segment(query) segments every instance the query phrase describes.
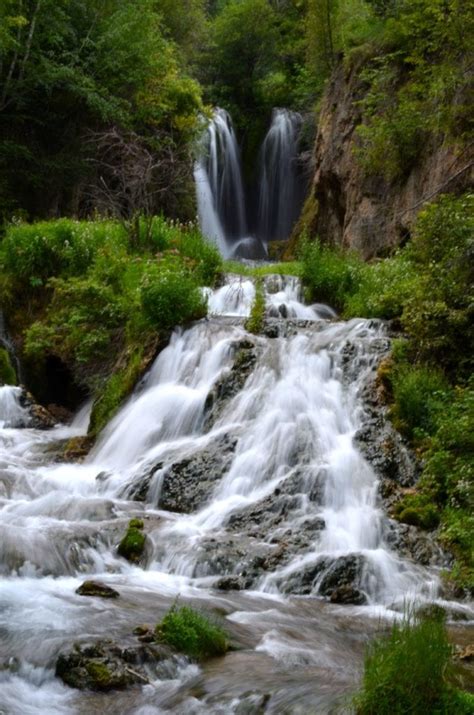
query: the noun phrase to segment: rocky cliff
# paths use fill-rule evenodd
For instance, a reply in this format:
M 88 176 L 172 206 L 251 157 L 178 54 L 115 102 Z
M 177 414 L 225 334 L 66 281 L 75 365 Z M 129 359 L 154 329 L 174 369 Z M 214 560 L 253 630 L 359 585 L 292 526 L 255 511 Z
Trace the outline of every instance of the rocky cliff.
M 357 249 L 366 258 L 384 254 L 394 246 L 404 243 L 409 237 L 414 218 L 424 203 L 440 193 L 465 190 L 473 181 L 473 144 L 461 147 L 440 137 L 429 140 L 422 149 L 417 160 L 403 177 L 390 181 L 379 175 L 367 175 L 354 154 L 358 140 L 356 128 L 364 121 L 359 103 L 368 89 L 361 78 L 361 65 L 359 61 L 349 68 L 342 64 L 335 70 L 323 99 L 318 125 L 317 137 L 313 154 L 309 194 L 296 233 L 306 228 L 311 236 L 317 235 L 324 241 Z

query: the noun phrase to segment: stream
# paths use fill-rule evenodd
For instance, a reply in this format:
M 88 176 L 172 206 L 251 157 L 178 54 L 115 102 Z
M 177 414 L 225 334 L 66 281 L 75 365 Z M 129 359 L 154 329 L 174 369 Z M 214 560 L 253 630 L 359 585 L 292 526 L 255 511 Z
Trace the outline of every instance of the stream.
M 365 393 L 390 342 L 383 322 L 363 319 L 340 321 L 328 306 L 303 304 L 298 279 L 272 275 L 265 278 L 267 317 L 265 334 L 254 336 L 244 329 L 255 291 L 253 281 L 230 274 L 222 287 L 208 291 L 209 316 L 185 330 L 178 329 L 82 463 L 57 462 L 57 445 L 86 433 L 91 405 L 85 405 L 70 424 L 42 430 L 18 426 L 26 419 L 18 387 L 0 386 L 0 714 L 7 715 L 122 713 L 126 715 L 284 713 L 332 713 L 346 707 L 359 683 L 367 640 L 393 619 L 400 618 L 409 603 L 442 602 L 439 566 L 422 566 L 393 548 L 392 526 L 379 499 L 379 477 L 353 439 L 366 420 Z M 71 689 L 54 676 L 57 654 L 104 637 L 123 644 L 137 644 L 132 630 L 139 624 L 156 624 L 176 599 L 218 617 L 235 647 L 226 656 L 197 665 L 184 658 L 175 659 L 168 673 L 150 671 L 148 683 L 128 690 L 103 693 Z M 132 516 L 144 519 L 147 544 L 142 563 L 133 565 L 117 555 L 117 547 Z M 120 597 L 112 601 L 76 595 L 79 584 L 91 577 L 118 590 Z M 473 612 L 466 603 L 447 604 L 464 620 L 451 622 L 451 631 L 462 644 L 472 634 Z

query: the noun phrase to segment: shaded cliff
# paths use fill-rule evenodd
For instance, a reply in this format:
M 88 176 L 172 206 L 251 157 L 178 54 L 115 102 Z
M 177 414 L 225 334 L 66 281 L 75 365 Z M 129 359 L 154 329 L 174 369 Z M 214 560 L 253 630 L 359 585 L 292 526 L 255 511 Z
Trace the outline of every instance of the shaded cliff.
M 409 238 L 413 222 L 423 204 L 441 193 L 461 192 L 473 184 L 474 142 L 458 141 L 444 133 L 420 132 L 416 154 L 397 176 L 388 178 L 381 172 L 367 170 L 359 128 L 368 124 L 365 112 L 367 94 L 370 88 L 364 76 L 364 63 L 359 61 L 349 67 L 341 63 L 334 72 L 323 99 L 318 122 L 318 131 L 312 159 L 312 179 L 306 203 L 295 233 L 299 236 L 304 229 L 310 237 L 319 236 L 322 241 L 356 249 L 366 258 L 387 253 L 393 247 L 403 243 Z M 452 100 L 459 104 L 465 101 L 466 87 L 462 86 Z

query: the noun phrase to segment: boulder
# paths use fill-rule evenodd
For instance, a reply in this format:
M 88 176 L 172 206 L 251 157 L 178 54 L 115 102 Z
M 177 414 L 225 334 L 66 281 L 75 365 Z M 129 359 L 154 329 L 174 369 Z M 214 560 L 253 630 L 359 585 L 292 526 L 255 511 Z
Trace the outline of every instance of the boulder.
M 87 580 L 76 589 L 76 593 L 79 595 L 85 596 L 107 598 L 117 598 L 120 594 L 114 589 L 100 582 L 91 580 Z
M 106 691 L 121 689 L 136 685 L 142 685 L 149 682 L 149 670 L 156 672 L 156 666 L 161 662 L 170 658 L 171 653 L 167 648 L 159 646 L 142 645 L 134 647 L 122 647 L 111 641 L 104 641 L 83 645 L 75 644 L 69 653 L 62 653 L 58 656 L 55 673 L 67 686 L 83 690 Z

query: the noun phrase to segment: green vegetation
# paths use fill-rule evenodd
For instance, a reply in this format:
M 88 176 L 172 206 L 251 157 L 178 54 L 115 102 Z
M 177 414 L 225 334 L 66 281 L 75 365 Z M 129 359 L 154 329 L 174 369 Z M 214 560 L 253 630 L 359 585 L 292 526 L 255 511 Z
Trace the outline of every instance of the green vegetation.
M 453 552 L 457 559 L 453 572 L 453 580 L 460 592 L 474 589 L 472 555 L 474 548 L 472 506 L 474 482 L 474 394 L 471 376 L 474 356 L 473 309 L 474 305 L 472 255 L 474 248 L 474 196 L 468 194 L 459 197 L 445 196 L 420 211 L 411 242 L 388 258 L 365 263 L 355 254 L 304 240 L 301 245 L 302 275 L 311 300 L 325 300 L 339 309 L 346 318 L 359 316 L 390 319 L 401 329 L 406 338 L 395 341 L 391 363 L 384 365 L 383 381 L 391 404 L 391 415 L 395 425 L 417 450 L 422 458 L 423 470 L 416 494 L 406 495 L 395 508 L 395 516 L 404 522 L 431 529 L 440 525 L 439 537 Z
M 15 385 L 17 384 L 17 379 L 16 372 L 11 362 L 8 352 L 5 348 L 0 348 L 0 384 Z
M 6 316 L 24 340 L 24 354 L 27 368 L 32 365 L 41 380 L 41 367 L 50 356 L 56 356 L 69 369 L 76 383 L 99 397 L 93 408 L 90 429 L 93 436 L 99 432 L 133 388 L 138 378 L 172 328 L 203 316 L 207 308 L 200 289 L 203 284 L 213 285 L 221 269 L 221 259 L 216 249 L 203 238 L 193 224 L 181 224 L 158 217 L 150 219 L 143 217 L 131 227 L 114 221 L 75 221 L 68 219 L 33 224 L 17 223 L 10 226 L 0 246 L 0 265 L 3 279 L 1 288 Z
M 139 563 L 145 549 L 146 541 L 146 536 L 143 532 L 144 525 L 142 520 L 136 518 L 131 520 L 130 520 L 127 531 L 120 543 L 117 549 L 118 554 L 132 563 Z
M 229 646 L 225 632 L 218 626 L 209 620 L 207 616 L 189 607 L 179 607 L 175 605 L 168 612 L 157 626 L 155 632 L 158 639 L 166 643 L 176 650 L 197 660 L 202 660 L 206 658 L 225 654 Z
M 356 712 L 360 715 L 404 715 L 409 712 L 415 715 L 424 715 L 428 713 L 439 715 L 450 715 L 455 712 L 461 715 L 470 715 L 474 710 L 474 696 L 455 689 L 451 683 L 453 678 L 451 661 L 452 649 L 447 638 L 443 617 L 439 614 L 430 614 L 415 622 L 409 619 L 394 624 L 389 637 L 381 637 L 372 642 L 367 652 L 361 692 L 356 697 L 354 701 Z
M 264 327 L 265 309 L 265 298 L 264 285 L 262 277 L 258 277 L 255 281 L 255 296 L 251 308 L 250 315 L 245 324 L 245 328 L 250 332 L 256 334 L 260 333 Z

